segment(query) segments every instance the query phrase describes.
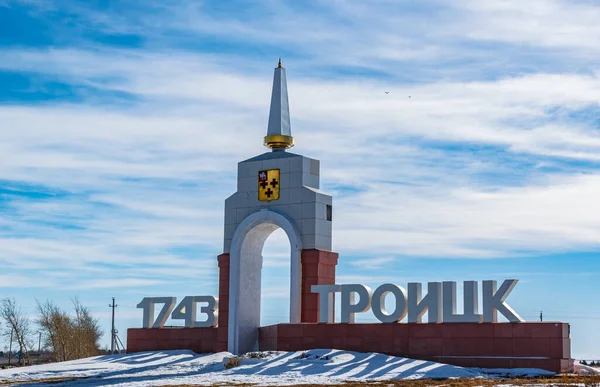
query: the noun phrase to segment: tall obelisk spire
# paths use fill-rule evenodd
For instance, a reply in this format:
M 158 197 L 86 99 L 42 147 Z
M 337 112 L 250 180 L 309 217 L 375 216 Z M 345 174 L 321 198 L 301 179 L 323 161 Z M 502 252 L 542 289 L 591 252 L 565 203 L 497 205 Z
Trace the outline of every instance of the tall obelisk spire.
M 275 67 L 268 125 L 267 134 L 264 139 L 264 145 L 276 151 L 282 151 L 294 145 L 294 140 L 291 134 L 290 116 L 289 109 L 287 86 L 285 68 L 282 67 L 281 59 L 280 58 L 276 69 Z

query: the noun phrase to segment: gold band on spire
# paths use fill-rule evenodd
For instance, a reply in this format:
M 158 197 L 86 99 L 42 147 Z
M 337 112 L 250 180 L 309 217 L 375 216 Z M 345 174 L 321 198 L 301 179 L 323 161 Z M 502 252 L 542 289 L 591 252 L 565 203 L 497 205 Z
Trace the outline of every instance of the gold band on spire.
M 273 149 L 274 148 L 282 148 L 286 149 L 291 148 L 294 144 L 294 139 L 292 136 L 282 135 L 268 135 L 264 137 L 264 145 L 269 148 Z
M 282 64 L 281 59 L 280 57 L 278 63 L 278 68 L 282 68 Z

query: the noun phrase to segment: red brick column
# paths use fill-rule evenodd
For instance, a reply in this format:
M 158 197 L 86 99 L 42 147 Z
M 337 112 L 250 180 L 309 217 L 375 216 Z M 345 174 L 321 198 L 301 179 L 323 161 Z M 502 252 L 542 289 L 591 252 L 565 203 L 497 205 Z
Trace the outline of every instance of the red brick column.
M 301 256 L 302 270 L 301 322 L 306 323 L 315 323 L 319 321 L 319 300 L 317 294 L 311 292 L 311 285 L 335 284 L 335 267 L 338 261 L 338 254 L 334 252 L 314 249 L 302 250 Z
M 218 330 L 217 351 L 227 351 L 228 343 L 228 321 L 229 315 L 228 311 L 229 301 L 230 264 L 230 255 L 226 253 L 218 256 L 219 275 L 219 298 L 218 321 Z

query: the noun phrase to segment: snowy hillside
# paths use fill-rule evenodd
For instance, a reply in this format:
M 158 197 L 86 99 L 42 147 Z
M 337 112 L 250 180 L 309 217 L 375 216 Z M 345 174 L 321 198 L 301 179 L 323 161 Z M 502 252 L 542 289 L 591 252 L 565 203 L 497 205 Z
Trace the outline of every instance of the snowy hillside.
M 145 386 L 175 384 L 254 383 L 262 385 L 279 385 L 303 383 L 322 384 L 347 380 L 374 380 L 440 378 L 553 375 L 548 371 L 528 369 L 514 370 L 490 370 L 465 368 L 437 363 L 376 354 L 369 354 L 332 350 L 313 350 L 306 352 L 269 352 L 263 359 L 245 358 L 239 366 L 231 369 L 225 369 L 224 363 L 232 355 L 226 352 L 206 355 L 199 355 L 189 351 L 172 351 L 148 352 L 120 355 L 101 356 L 74 361 L 4 370 L 0 370 L 0 381 L 10 381 L 37 380 L 50 378 L 75 377 L 68 385 L 77 385 L 100 386 L 104 385 Z

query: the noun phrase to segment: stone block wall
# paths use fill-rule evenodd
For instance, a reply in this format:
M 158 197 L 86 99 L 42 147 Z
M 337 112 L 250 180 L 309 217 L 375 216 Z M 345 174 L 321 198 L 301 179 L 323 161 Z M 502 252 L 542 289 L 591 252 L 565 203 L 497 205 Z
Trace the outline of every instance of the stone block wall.
M 131 328 L 127 330 L 127 352 L 130 353 L 147 351 L 174 350 L 188 349 L 197 353 L 212 353 L 217 352 L 217 341 L 219 328 L 194 328 L 172 327 L 164 327 L 162 328 L 149 329 L 143 328 Z
M 284 324 L 260 328 L 260 350 L 302 351 L 301 350 L 333 348 L 343 350 L 362 352 L 374 352 L 417 359 L 428 360 L 461 366 L 492 368 L 539 368 L 555 372 L 571 372 L 573 368 L 570 350 L 569 324 L 565 323 L 544 322 L 542 323 L 508 323 L 476 324 L 462 323 L 430 324 Z

